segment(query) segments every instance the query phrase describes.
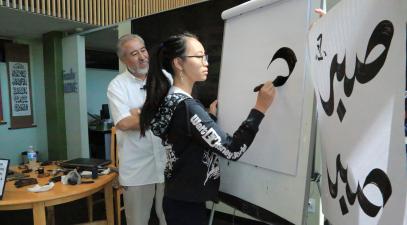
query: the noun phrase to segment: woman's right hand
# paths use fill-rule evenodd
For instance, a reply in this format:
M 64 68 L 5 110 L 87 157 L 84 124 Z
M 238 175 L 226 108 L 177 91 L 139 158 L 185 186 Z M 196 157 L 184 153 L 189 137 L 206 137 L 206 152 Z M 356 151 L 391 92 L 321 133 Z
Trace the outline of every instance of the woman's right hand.
M 276 92 L 275 88 L 272 82 L 273 81 L 267 81 L 260 90 L 257 96 L 256 104 L 254 108 L 263 113 L 265 113 L 272 103 L 275 96 Z

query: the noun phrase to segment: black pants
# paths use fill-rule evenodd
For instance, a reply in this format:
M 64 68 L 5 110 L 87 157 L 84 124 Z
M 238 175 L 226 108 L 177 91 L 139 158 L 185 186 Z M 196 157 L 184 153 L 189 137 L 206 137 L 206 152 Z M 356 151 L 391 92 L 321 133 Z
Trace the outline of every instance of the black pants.
M 168 198 L 164 196 L 163 203 L 163 208 L 166 220 L 168 225 L 207 225 L 208 221 L 206 211 L 205 202 L 200 203 L 181 201 Z

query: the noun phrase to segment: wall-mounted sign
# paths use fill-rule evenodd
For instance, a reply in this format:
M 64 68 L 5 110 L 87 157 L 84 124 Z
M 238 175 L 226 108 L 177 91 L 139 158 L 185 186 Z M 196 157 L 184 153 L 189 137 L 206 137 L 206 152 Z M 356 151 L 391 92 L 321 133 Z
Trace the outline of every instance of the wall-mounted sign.
M 78 83 L 76 79 L 76 73 L 71 69 L 70 68 L 69 72 L 65 72 L 67 71 L 63 70 L 64 90 L 64 93 L 78 93 Z

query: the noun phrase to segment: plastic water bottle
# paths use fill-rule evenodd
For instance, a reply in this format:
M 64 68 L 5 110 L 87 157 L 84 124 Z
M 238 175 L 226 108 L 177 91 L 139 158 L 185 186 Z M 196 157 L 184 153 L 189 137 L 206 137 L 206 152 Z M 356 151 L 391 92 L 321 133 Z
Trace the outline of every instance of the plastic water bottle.
M 29 164 L 29 168 L 34 170 L 37 165 L 37 154 L 34 150 L 33 146 L 29 146 L 27 150 L 27 156 Z

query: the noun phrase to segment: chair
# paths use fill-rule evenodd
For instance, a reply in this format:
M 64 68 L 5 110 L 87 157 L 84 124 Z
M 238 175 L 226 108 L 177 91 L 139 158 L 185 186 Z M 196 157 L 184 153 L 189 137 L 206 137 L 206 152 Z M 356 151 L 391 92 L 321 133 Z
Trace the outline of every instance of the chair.
M 118 182 L 117 181 L 117 185 L 114 185 L 113 196 L 114 194 L 114 200 L 115 216 L 117 219 L 117 225 L 121 225 L 121 213 L 124 209 L 124 205 L 123 207 L 122 204 L 121 197 L 123 193 L 121 188 Z M 112 126 L 111 133 L 111 147 L 110 152 L 111 156 L 112 166 L 118 168 L 119 164 L 119 160 L 117 148 L 116 132 L 116 128 Z
M 110 155 L 112 163 L 112 164 L 114 167 L 118 167 L 119 165 L 119 161 L 117 149 L 116 133 L 116 129 L 117 128 L 113 127 L 111 129 L 111 142 Z
M 117 219 L 117 225 L 121 225 L 121 211 L 125 209 L 121 205 L 121 200 L 122 190 L 120 187 L 118 180 L 116 180 L 113 184 L 113 193 L 115 216 Z M 110 166 L 113 167 L 118 168 L 119 164 L 118 152 L 117 151 L 116 131 L 115 127 L 111 127 L 111 137 L 110 156 L 111 162 Z M 93 196 L 92 195 L 87 197 L 88 214 L 88 218 L 89 222 L 93 222 L 93 205 L 97 203 L 99 203 L 93 200 Z M 99 201 L 102 202 L 104 201 Z

